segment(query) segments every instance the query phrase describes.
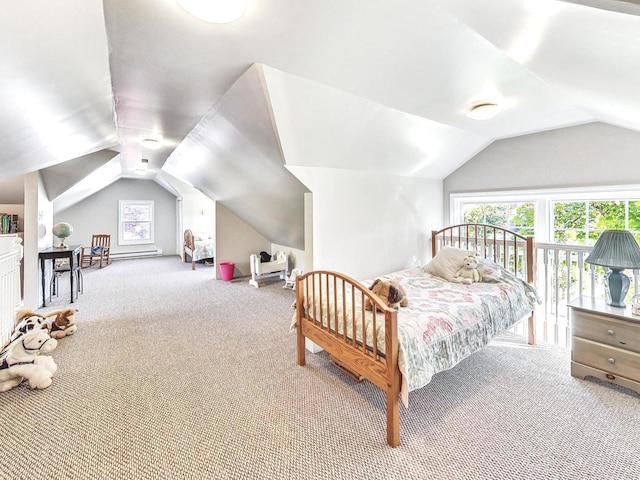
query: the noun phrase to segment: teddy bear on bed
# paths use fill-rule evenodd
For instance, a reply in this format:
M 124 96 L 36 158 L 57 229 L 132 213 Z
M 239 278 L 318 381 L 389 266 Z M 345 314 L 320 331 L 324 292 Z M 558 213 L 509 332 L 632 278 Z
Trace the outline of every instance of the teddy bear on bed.
M 473 254 L 468 256 L 464 257 L 462 267 L 457 271 L 452 280 L 452 281 L 456 283 L 471 284 L 476 282 L 480 282 L 481 278 L 478 269 L 478 262 L 477 258 Z
M 377 278 L 369 288 L 374 293 L 390 308 L 396 309 L 400 306 L 404 307 L 408 306 L 408 299 L 404 287 L 395 280 L 390 281 Z M 373 305 L 369 298 L 365 298 L 365 310 L 372 310 Z

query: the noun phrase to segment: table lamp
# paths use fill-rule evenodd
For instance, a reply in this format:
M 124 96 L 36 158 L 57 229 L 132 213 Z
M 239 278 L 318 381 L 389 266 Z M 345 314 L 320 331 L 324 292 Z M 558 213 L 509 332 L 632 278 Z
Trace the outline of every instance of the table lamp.
M 630 280 L 622 271 L 629 268 L 634 269 L 640 268 L 640 247 L 631 233 L 625 230 L 606 230 L 600 236 L 585 261 L 590 264 L 603 266 L 609 269 L 605 276 L 606 303 L 615 307 L 625 307 L 624 301 L 630 285 Z

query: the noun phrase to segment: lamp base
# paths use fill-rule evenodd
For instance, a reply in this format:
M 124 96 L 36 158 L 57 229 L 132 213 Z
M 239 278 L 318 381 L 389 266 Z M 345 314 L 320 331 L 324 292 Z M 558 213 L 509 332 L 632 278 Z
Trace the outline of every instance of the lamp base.
M 65 238 L 60 238 L 60 244 L 55 247 L 58 248 L 65 248 L 69 247 L 64 243 Z
M 611 269 L 605 276 L 606 303 L 611 306 L 625 308 L 626 306 L 624 300 L 627 294 L 630 284 L 630 279 L 619 269 Z

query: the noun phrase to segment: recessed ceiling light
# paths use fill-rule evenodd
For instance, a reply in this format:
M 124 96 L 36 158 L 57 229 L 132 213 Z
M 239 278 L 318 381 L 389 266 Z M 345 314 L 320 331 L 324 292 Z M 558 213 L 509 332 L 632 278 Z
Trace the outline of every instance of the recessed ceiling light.
M 178 4 L 189 13 L 201 19 L 210 23 L 229 23 L 238 19 L 243 15 L 245 10 L 246 0 L 177 0 Z
M 159 140 L 154 138 L 144 138 L 144 139 L 140 141 L 140 145 L 145 148 L 150 149 L 157 149 L 161 147 L 163 143 Z
M 469 110 L 466 117 L 477 120 L 482 120 L 489 119 L 501 112 L 501 108 L 498 104 L 491 102 L 480 102 L 472 105 Z

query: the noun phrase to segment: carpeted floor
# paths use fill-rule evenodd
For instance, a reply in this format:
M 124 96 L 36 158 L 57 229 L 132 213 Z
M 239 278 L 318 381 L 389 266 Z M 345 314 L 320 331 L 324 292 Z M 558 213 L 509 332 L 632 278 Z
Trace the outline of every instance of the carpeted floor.
M 410 409 L 401 408 L 401 446 L 393 450 L 385 445 L 384 394 L 369 383 L 356 384 L 329 365 L 324 354 L 307 355 L 307 367 L 295 366 L 295 335 L 289 331 L 294 292 L 282 289 L 283 282 L 271 282 L 256 290 L 244 279 L 229 283 L 213 280 L 213 269 L 201 265 L 195 272 L 176 257 L 115 261 L 109 268 L 84 270 L 85 290 L 77 302 L 78 333 L 62 340 L 52 355 L 60 368 L 50 388 L 33 392 L 22 386 L 0 395 L 0 479 L 333 479 L 371 478 L 408 479 L 637 479 L 640 468 L 640 396 L 630 391 L 570 377 L 568 351 L 549 346 L 528 346 L 515 336 L 505 335 L 451 370 L 437 375 L 429 386 L 409 394 Z M 68 305 L 68 283 L 62 280 L 57 306 Z

